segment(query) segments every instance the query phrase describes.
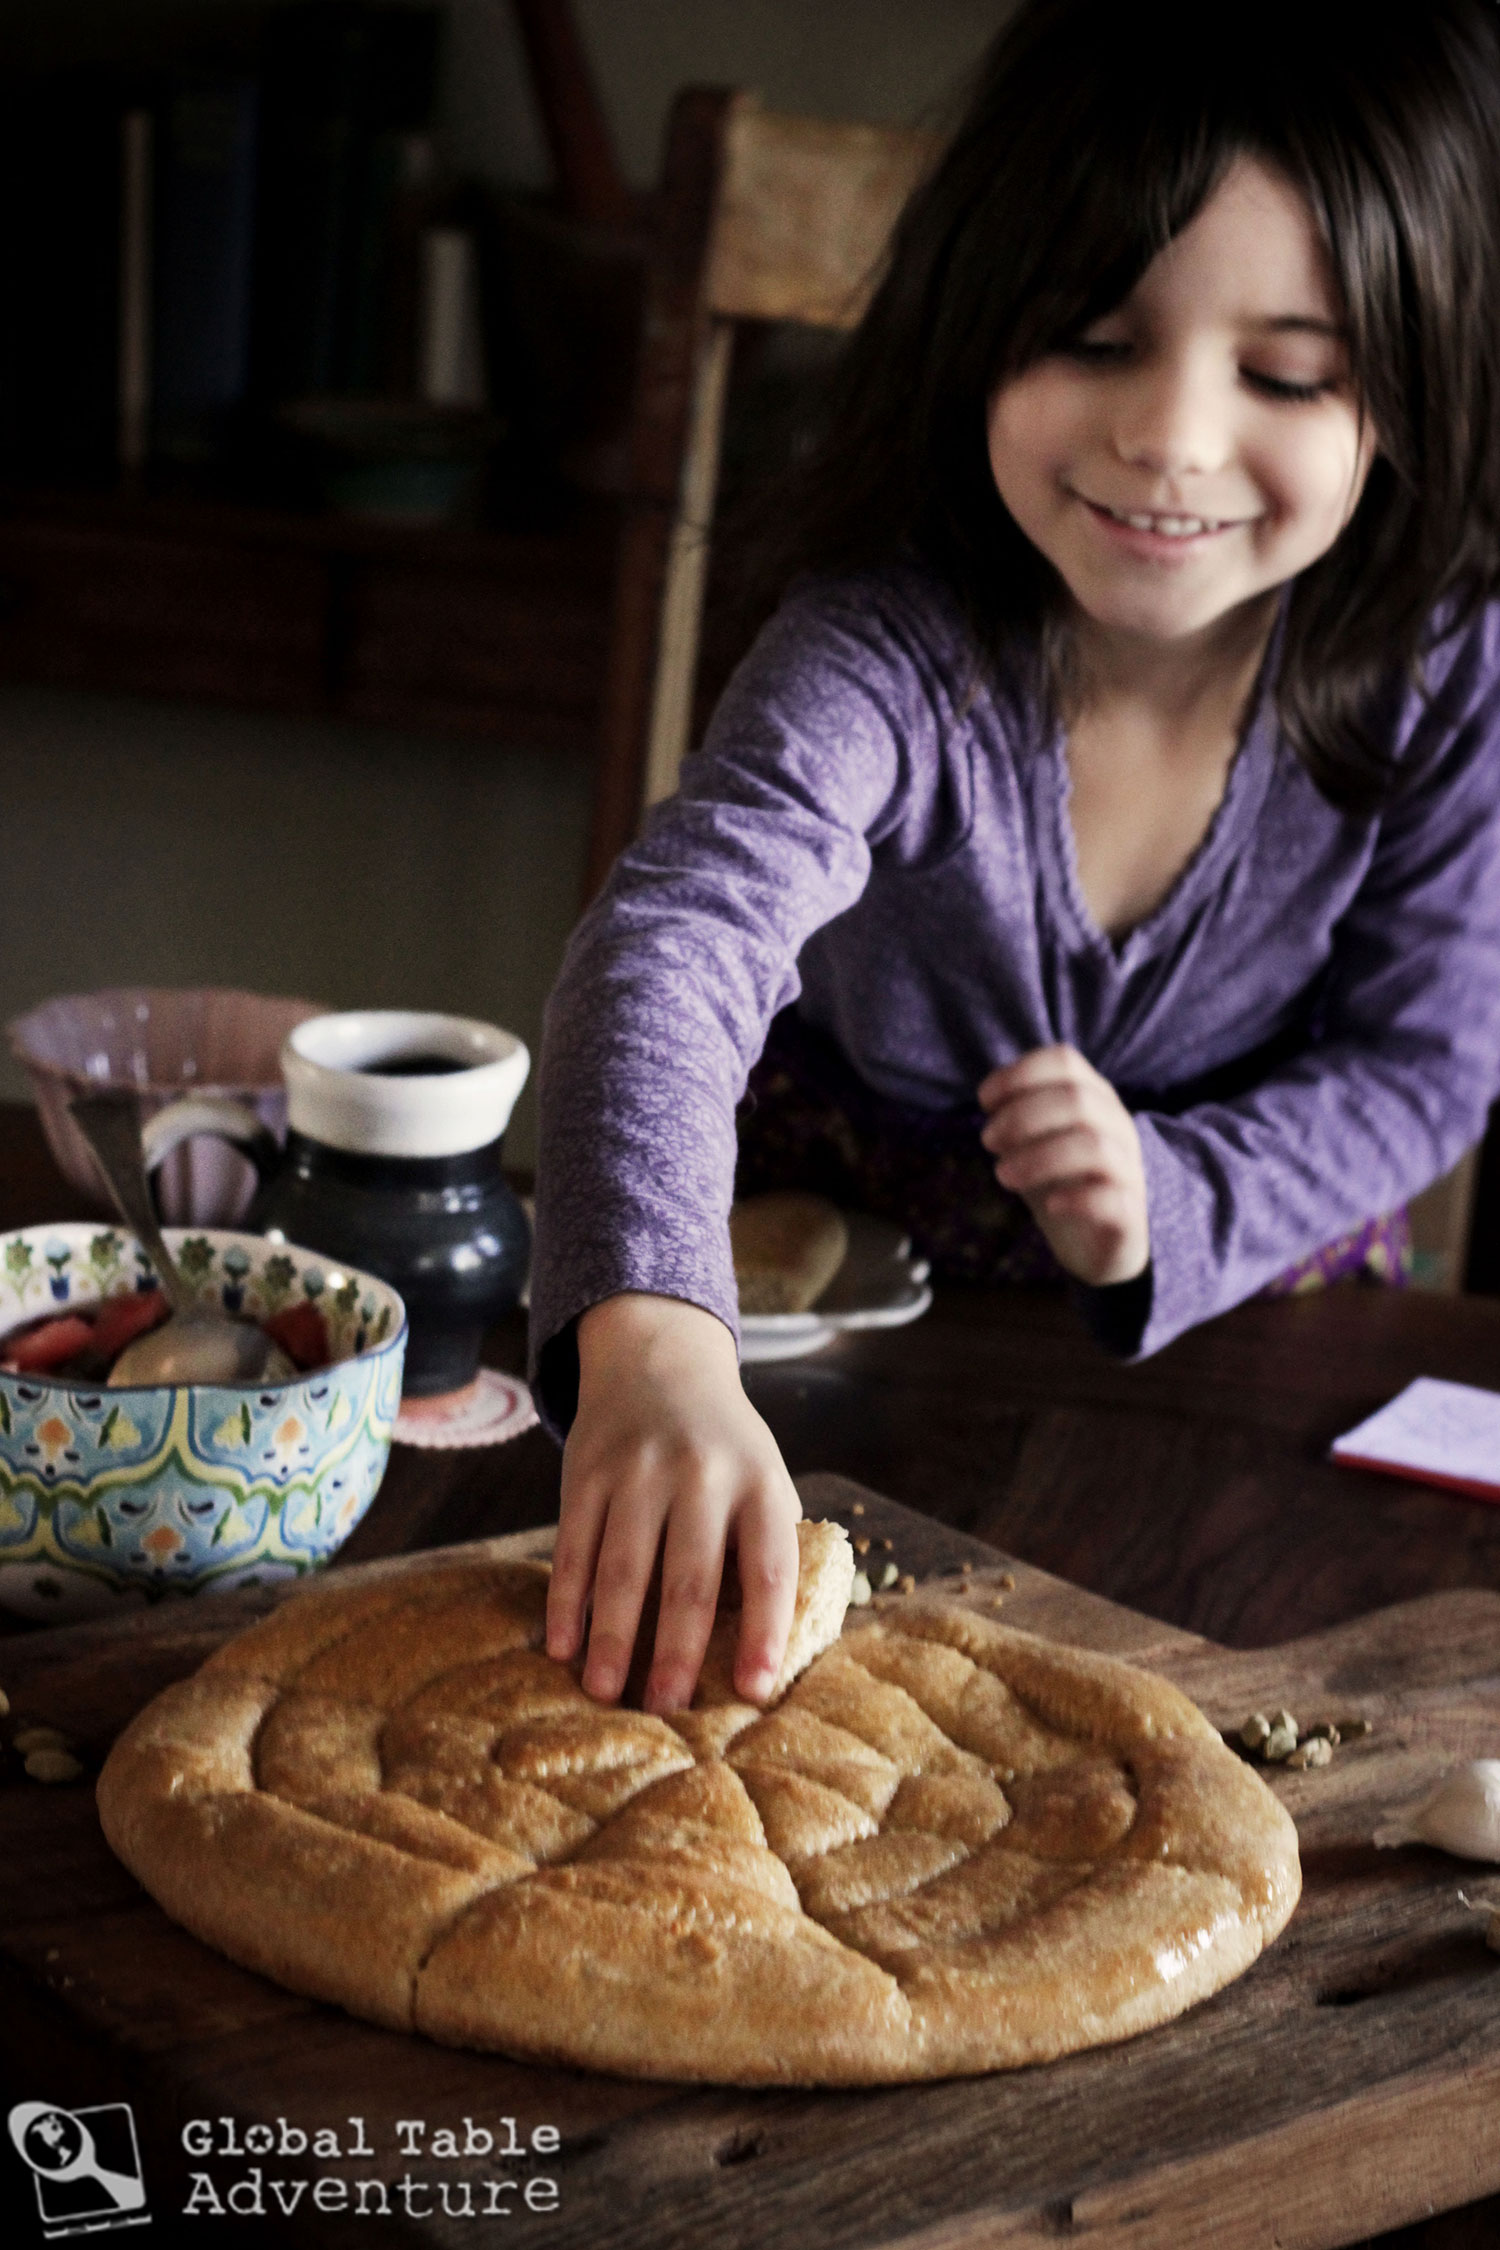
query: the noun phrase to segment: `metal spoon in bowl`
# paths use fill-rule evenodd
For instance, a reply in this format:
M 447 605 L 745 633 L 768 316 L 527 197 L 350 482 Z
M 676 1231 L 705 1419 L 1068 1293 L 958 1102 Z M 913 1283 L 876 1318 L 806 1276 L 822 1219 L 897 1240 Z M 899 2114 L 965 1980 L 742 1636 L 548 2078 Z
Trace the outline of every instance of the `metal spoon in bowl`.
M 156 1385 L 277 1383 L 293 1379 L 298 1372 L 289 1358 L 258 1325 L 207 1306 L 181 1277 L 157 1225 L 142 1159 L 139 1115 L 134 1097 L 124 1091 L 76 1097 L 68 1106 L 107 1181 L 123 1222 L 136 1236 L 161 1281 L 171 1307 L 169 1320 L 125 1347 L 108 1378 L 109 1387 Z

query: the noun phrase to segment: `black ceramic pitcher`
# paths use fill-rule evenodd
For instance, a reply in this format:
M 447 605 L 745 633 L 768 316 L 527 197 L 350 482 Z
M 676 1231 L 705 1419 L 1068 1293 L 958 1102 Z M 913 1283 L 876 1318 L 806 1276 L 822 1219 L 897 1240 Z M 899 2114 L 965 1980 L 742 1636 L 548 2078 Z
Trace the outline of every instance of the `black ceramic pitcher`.
M 410 1332 L 405 1367 L 404 1394 L 421 1397 L 455 1390 L 474 1378 L 484 1330 L 515 1305 L 527 1275 L 531 1230 L 500 1165 L 504 1131 L 530 1066 L 527 1048 L 510 1033 L 470 1019 L 410 1011 L 357 1011 L 311 1019 L 295 1028 L 281 1049 L 290 1125 L 284 1150 L 253 1113 L 212 1097 L 189 1098 L 159 1113 L 146 1127 L 142 1142 L 150 1167 L 190 1135 L 208 1130 L 233 1141 L 251 1157 L 261 1180 L 248 1219 L 253 1228 L 376 1275 L 397 1289 L 406 1304 Z

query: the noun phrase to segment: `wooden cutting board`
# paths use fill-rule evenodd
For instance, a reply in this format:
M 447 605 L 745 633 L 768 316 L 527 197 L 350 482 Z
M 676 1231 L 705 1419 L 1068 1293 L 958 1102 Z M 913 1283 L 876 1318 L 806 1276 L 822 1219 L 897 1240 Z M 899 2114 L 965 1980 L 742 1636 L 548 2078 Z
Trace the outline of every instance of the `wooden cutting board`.
M 1177 1681 L 1221 1727 L 1285 1704 L 1303 1721 L 1358 1713 L 1374 1726 L 1326 1769 L 1273 1782 L 1300 1829 L 1305 1895 L 1286 1933 L 1246 1976 L 1177 2023 L 1120 2046 L 993 2078 L 854 2093 L 757 2093 L 624 2083 L 452 2051 L 373 2029 L 234 1967 L 170 1924 L 107 1851 L 86 1786 L 44 1789 L 10 1774 L 0 1792 L 0 2071 L 6 2100 L 133 2104 L 153 2219 L 170 2223 L 206 2177 L 222 2204 L 240 2182 L 240 2207 L 280 2179 L 294 2211 L 249 2222 L 247 2241 L 467 2244 L 490 2235 L 461 2209 L 514 2213 L 503 2238 L 549 2250 L 874 2250 L 1088 2242 L 1140 2250 L 1341 2245 L 1500 2189 L 1500 1962 L 1458 1892 L 1500 1899 L 1500 1875 L 1426 1850 L 1374 1851 L 1374 1825 L 1457 1760 L 1500 1753 L 1500 1594 L 1436 1595 L 1271 1651 L 1233 1653 L 1077 1590 L 835 1477 L 802 1483 L 807 1513 L 837 1517 L 908 1571 L 1003 1598 L 1006 1622 L 1144 1663 Z M 69 1729 L 97 1761 L 131 1713 L 269 1602 L 258 1594 L 170 1606 L 115 1624 L 59 1630 L 7 1644 L 0 1670 L 16 1711 Z M 378 2230 L 359 2219 L 311 2204 L 317 2179 L 383 2181 L 392 2212 Z M 244 2150 L 249 2127 L 323 2128 L 340 2135 L 339 2158 Z M 7 2146 L 0 2154 L 24 2242 L 39 2240 L 32 2183 Z M 183 2127 L 218 2119 L 213 2155 L 188 2154 Z M 546 1552 L 549 1532 L 488 1543 L 497 1553 Z M 491 2159 L 442 2155 L 444 2130 L 459 2151 L 494 2136 Z M 408 1558 L 362 1566 L 359 1576 L 413 1568 Z M 228 2212 L 204 2239 L 237 2240 Z

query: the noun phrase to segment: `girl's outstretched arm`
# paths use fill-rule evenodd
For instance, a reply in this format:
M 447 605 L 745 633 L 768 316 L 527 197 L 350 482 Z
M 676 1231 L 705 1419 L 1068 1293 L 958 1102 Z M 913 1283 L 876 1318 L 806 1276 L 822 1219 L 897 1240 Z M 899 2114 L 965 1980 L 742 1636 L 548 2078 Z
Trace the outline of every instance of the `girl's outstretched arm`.
M 687 1707 L 711 1631 L 727 1546 L 735 1548 L 744 1602 L 734 1684 L 747 1701 L 764 1700 L 784 1656 L 797 1588 L 800 1502 L 769 1430 L 742 1391 L 733 1337 L 717 1317 L 686 1301 L 630 1292 L 593 1306 L 578 1322 L 579 1400 L 564 1452 L 561 1511 L 548 1604 L 547 1653 L 567 1662 L 583 1647 L 589 1597 L 593 1597 L 582 1685 L 601 1701 L 615 1701 L 625 1684 L 649 1581 L 661 1553 L 661 1603 L 644 1707 L 657 1714 Z
M 583 1648 L 585 1598 L 594 1596 L 585 1685 L 602 1696 L 618 1693 L 648 1576 L 661 1546 L 666 1592 L 651 1695 L 658 1708 L 687 1700 L 703 1647 L 726 1544 L 736 1547 L 747 1598 L 739 1687 L 753 1698 L 755 1675 L 774 1671 L 787 1632 L 798 1504 L 771 1438 L 741 1390 L 735 1359 L 738 1305 L 728 1231 L 737 1159 L 735 1111 L 772 1016 L 798 994 L 805 941 L 861 898 L 878 848 L 918 859 L 930 835 L 944 840 L 956 821 L 942 752 L 950 665 L 933 656 L 911 593 L 872 579 L 790 598 L 736 676 L 674 799 L 655 809 L 574 935 L 547 1010 L 538 1074 L 539 1138 L 531 1312 L 532 1376 L 541 1419 L 567 1445 L 551 1621 L 554 1650 Z

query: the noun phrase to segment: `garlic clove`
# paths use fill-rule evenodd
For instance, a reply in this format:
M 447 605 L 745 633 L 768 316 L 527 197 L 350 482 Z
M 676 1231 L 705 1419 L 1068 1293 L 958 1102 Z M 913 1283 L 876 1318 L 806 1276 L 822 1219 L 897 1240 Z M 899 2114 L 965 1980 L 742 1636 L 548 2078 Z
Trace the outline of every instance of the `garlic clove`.
M 1500 1863 L 1500 1760 L 1484 1759 L 1453 1770 L 1415 1809 L 1376 1828 L 1373 1842 L 1382 1848 L 1417 1842 L 1431 1845 L 1457 1856 Z

